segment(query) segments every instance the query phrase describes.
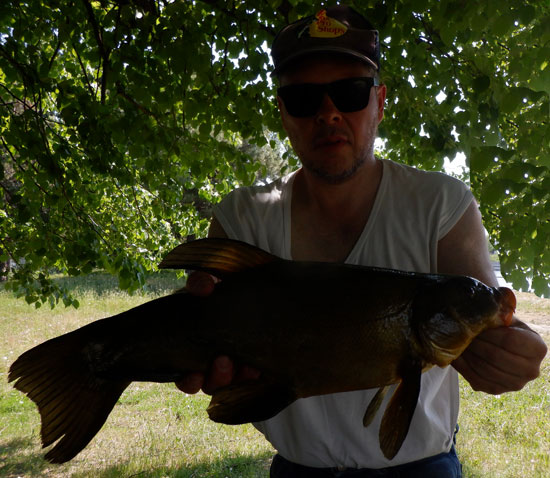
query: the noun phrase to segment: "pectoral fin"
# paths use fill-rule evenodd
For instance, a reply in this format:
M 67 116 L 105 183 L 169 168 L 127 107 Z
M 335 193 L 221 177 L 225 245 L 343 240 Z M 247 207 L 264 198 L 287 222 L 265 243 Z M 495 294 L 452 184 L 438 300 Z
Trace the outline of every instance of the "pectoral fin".
M 379 434 L 380 446 L 384 456 L 390 460 L 394 458 L 400 449 L 407 435 L 416 407 L 420 391 L 422 366 L 417 362 L 402 367 L 402 380 L 393 395 L 384 413 L 381 424 Z
M 296 400 L 296 394 L 286 386 L 266 380 L 256 379 L 242 382 L 219 389 L 213 395 L 207 410 L 210 419 L 216 422 L 234 425 L 266 420 L 274 416 Z
M 363 420 L 363 424 L 365 427 L 369 426 L 377 413 L 380 407 L 389 388 L 389 386 L 384 386 L 379 389 L 371 401 L 365 412 Z

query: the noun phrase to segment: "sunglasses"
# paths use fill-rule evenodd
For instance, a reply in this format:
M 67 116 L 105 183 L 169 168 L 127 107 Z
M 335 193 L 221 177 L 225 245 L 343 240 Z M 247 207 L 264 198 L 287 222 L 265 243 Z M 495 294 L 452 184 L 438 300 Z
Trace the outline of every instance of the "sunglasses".
M 360 111 L 368 106 L 371 87 L 379 85 L 378 79 L 370 77 L 358 77 L 345 79 L 323 84 L 313 83 L 293 84 L 281 87 L 277 89 L 277 94 L 282 100 L 289 114 L 295 117 L 307 117 L 314 116 L 318 111 L 322 103 L 326 91 L 331 100 L 339 111 L 345 113 Z

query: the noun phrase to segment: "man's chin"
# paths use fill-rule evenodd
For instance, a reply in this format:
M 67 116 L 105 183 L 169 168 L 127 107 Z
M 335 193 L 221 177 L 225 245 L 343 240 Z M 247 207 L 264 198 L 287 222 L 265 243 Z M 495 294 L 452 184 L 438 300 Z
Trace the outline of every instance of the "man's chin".
M 303 164 L 304 169 L 316 177 L 322 180 L 328 184 L 335 185 L 342 184 L 352 179 L 363 164 L 364 164 L 365 160 L 357 161 L 349 168 L 345 169 L 330 170 L 329 168 L 315 167 L 317 165 L 311 165 Z

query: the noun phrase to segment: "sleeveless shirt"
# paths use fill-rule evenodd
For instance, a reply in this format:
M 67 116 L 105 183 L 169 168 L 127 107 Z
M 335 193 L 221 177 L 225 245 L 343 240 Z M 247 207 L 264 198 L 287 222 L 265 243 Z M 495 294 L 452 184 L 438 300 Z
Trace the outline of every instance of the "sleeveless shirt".
M 381 468 L 415 461 L 450 450 L 458 415 L 459 396 L 457 372 L 451 367 L 435 367 L 422 374 L 420 395 L 407 437 L 395 458 L 391 461 L 385 458 L 379 447 L 378 432 L 383 413 L 395 387 L 389 390 L 373 422 L 367 428 L 362 425 L 363 415 L 377 389 L 317 396 L 298 400 L 270 420 L 254 424 L 281 455 L 292 462 L 312 467 Z M 360 237 L 347 258 L 345 263 L 382 267 L 419 272 L 437 272 L 437 242 L 446 235 L 458 221 L 474 198 L 465 183 L 442 173 L 423 171 L 388 160 L 382 160 L 383 174 L 371 214 Z M 296 172 L 267 185 L 237 189 L 228 195 L 214 209 L 214 214 L 229 237 L 247 242 L 285 259 L 291 259 L 291 209 L 292 185 Z

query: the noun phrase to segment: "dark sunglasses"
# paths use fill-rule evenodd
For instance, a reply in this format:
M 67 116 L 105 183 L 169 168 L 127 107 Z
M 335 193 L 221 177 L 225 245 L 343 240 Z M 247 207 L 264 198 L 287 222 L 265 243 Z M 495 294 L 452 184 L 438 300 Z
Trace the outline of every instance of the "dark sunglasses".
M 321 105 L 326 91 L 336 108 L 341 112 L 346 113 L 359 111 L 368 106 L 371 87 L 379 85 L 378 79 L 371 77 L 358 77 L 345 79 L 323 84 L 313 83 L 293 84 L 277 88 L 277 94 L 282 100 L 289 114 L 295 117 L 307 117 L 314 116 L 318 111 Z

